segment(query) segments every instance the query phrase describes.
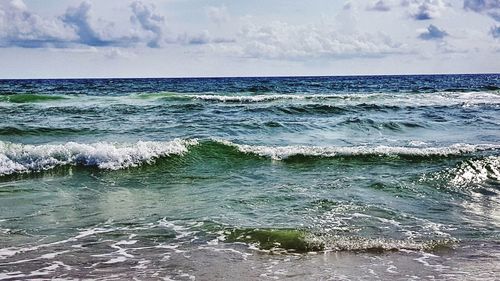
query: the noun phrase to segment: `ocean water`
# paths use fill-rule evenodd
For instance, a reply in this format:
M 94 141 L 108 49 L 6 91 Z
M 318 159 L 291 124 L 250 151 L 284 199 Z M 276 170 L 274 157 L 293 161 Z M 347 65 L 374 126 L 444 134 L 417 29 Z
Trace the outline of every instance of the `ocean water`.
M 0 80 L 0 280 L 43 279 L 151 280 L 500 280 L 500 74 L 471 75 L 245 78 L 34 80 Z

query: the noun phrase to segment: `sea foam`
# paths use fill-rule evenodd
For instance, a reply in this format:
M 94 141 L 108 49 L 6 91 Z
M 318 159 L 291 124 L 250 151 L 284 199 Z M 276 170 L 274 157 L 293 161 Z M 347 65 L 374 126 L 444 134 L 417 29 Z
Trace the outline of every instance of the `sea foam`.
M 254 95 L 226 95 L 203 93 L 205 94 L 170 94 L 167 98 L 178 98 L 191 99 L 215 102 L 236 103 L 256 103 L 291 100 L 302 101 L 316 101 L 333 100 L 341 103 L 370 104 L 399 106 L 403 105 L 412 106 L 446 106 L 459 105 L 463 106 L 484 105 L 500 105 L 500 94 L 495 92 L 440 92 L 438 93 L 421 93 L 417 94 L 407 93 L 366 93 L 362 94 L 358 93 L 336 94 L 337 93 L 327 94 L 278 94 L 274 93 Z M 166 97 L 159 94 L 158 97 Z M 149 96 L 154 97 L 154 95 Z
M 303 146 L 299 145 L 285 146 L 266 146 L 239 144 L 224 140 L 215 140 L 225 145 L 237 148 L 240 152 L 245 153 L 253 154 L 264 157 L 268 157 L 274 160 L 283 160 L 295 156 L 326 157 L 359 156 L 419 156 L 423 157 L 442 156 L 448 156 L 465 154 L 480 151 L 500 149 L 500 145 L 490 144 L 480 144 L 476 145 L 468 144 L 454 144 L 449 146 L 437 147 L 418 147 L 390 146 L 352 146 L 348 147 L 336 146 Z
M 200 141 L 196 139 L 177 139 L 170 141 L 141 141 L 134 143 L 121 143 L 100 142 L 87 144 L 72 142 L 61 144 L 52 144 L 34 145 L 4 142 L 0 141 L 0 176 L 18 173 L 23 173 L 41 171 L 64 165 L 87 166 L 96 167 L 100 169 L 115 170 L 139 166 L 143 164 L 152 164 L 157 158 L 175 155 L 182 155 L 189 152 L 189 148 L 194 145 L 202 145 L 200 149 L 210 149 L 203 145 L 211 142 L 215 142 L 228 148 L 237 149 L 240 153 L 251 154 L 276 160 L 284 160 L 291 157 L 297 156 L 316 157 L 321 158 L 363 156 L 386 157 L 398 156 L 417 157 L 436 157 L 458 156 L 481 151 L 500 149 L 500 145 L 490 144 L 455 144 L 441 147 L 407 146 L 307 146 L 300 145 L 280 146 L 272 146 L 239 144 L 226 140 L 216 139 Z
M 451 175 L 450 183 L 456 186 L 466 186 L 472 184 L 478 184 L 490 180 L 500 183 L 500 156 L 491 156 L 480 159 L 469 160 L 462 162 L 459 166 L 452 169 L 447 172 Z
M 0 141 L 0 175 L 7 175 L 17 173 L 24 173 L 32 171 L 38 171 L 50 169 L 62 165 L 72 165 L 93 166 L 103 169 L 114 170 L 138 166 L 144 163 L 151 163 L 157 158 L 172 155 L 179 155 L 188 151 L 188 147 L 197 144 L 197 140 L 184 140 L 176 139 L 174 140 L 165 142 L 145 141 L 129 144 L 121 144 L 102 142 L 87 144 L 72 142 L 61 144 L 30 145 L 5 142 Z

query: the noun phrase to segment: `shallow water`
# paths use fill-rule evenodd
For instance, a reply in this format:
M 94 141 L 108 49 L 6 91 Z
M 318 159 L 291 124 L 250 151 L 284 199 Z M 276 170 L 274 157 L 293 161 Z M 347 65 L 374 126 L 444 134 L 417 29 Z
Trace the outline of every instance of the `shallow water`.
M 0 80 L 0 279 L 133 279 L 212 280 L 216 279 L 365 280 L 441 279 L 446 280 L 494 280 L 500 278 L 500 75 L 446 75 L 440 76 L 317 77 L 273 78 L 38 80 Z

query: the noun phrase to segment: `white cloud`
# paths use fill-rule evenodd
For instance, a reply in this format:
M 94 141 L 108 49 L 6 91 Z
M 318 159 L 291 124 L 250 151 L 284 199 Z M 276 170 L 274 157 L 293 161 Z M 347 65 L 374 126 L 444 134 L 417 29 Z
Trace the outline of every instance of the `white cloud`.
M 474 11 L 480 13 L 484 13 L 488 15 L 497 21 L 500 21 L 500 0 L 464 0 L 464 9 Z
M 425 40 L 438 40 L 442 39 L 447 36 L 448 36 L 448 33 L 444 30 L 439 28 L 434 25 L 430 24 L 427 29 L 421 33 L 420 32 L 419 38 Z
M 402 53 L 407 51 L 404 45 L 393 42 L 390 37 L 381 33 L 373 35 L 369 34 L 343 34 L 338 32 L 330 25 L 324 24 L 292 25 L 277 21 L 266 25 L 260 25 L 250 24 L 244 27 L 237 38 L 237 44 L 222 44 L 220 49 L 224 51 L 228 51 L 239 56 L 246 57 L 276 59 L 302 59 L 328 57 L 344 58 L 359 57 L 380 57 L 385 55 Z
M 386 12 L 391 10 L 391 7 L 386 3 L 382 0 L 380 0 L 378 1 L 373 3 L 367 7 L 367 10 L 373 11 Z
M 440 17 L 442 13 L 449 5 L 442 0 L 403 0 L 401 3 L 402 6 L 409 8 L 409 12 L 411 17 L 416 20 L 428 20 Z
M 196 34 L 192 34 L 184 33 L 180 35 L 177 37 L 175 42 L 172 43 L 190 44 L 197 45 L 207 44 L 211 42 L 211 38 L 210 34 L 208 30 L 204 30 L 201 32 Z
M 0 47 L 48 48 L 70 48 L 79 45 L 102 47 L 107 46 L 129 46 L 135 44 L 139 39 L 133 36 L 117 36 L 112 28 L 114 23 L 100 21 L 97 27 L 93 24 L 92 19 L 91 6 L 89 2 L 85 1 L 74 7 L 68 7 L 63 15 L 58 17 L 46 18 L 40 16 L 30 11 L 22 0 L 0 0 Z
M 211 6 L 206 9 L 206 13 L 209 19 L 213 22 L 217 24 L 219 24 L 224 23 L 229 21 L 229 15 L 226 6 L 222 6 L 218 7 L 215 6 Z
M 156 9 L 154 5 L 147 6 L 140 1 L 134 1 L 130 6 L 132 10 L 133 14 L 131 17 L 131 21 L 134 23 L 138 23 L 141 27 L 143 29 L 149 32 L 152 36 L 148 43 L 148 46 L 155 48 L 161 47 L 164 42 L 164 29 L 165 21 L 165 17 L 156 12 Z
M 500 26 L 495 26 L 497 25 L 493 26 L 492 26 L 490 30 L 490 34 L 496 39 L 500 39 Z
M 174 39 L 169 41 L 169 43 L 177 44 L 192 45 L 218 44 L 221 43 L 232 43 L 236 42 L 235 39 L 229 38 L 220 37 L 216 37 L 212 36 L 208 30 L 204 30 L 198 33 L 187 33 L 187 32 L 180 34 Z
M 135 54 L 122 49 L 113 47 L 105 52 L 104 55 L 105 57 L 109 59 L 126 58 L 126 59 L 135 57 L 137 55 Z
M 406 71 L 430 71 L 427 64 L 421 63 L 419 58 L 424 55 L 430 60 L 453 63 L 449 69 L 469 69 L 468 65 L 474 65 L 476 70 L 496 70 L 499 66 L 495 59 L 498 54 L 493 52 L 500 39 L 498 22 L 494 22 L 500 0 L 401 0 L 327 1 L 289 2 L 285 8 L 282 1 L 266 1 L 266 6 L 236 1 L 226 7 L 219 2 L 205 6 L 189 1 L 134 0 L 113 2 L 93 0 L 30 1 L 14 0 L 0 0 L 0 53 L 4 65 L 9 54 L 39 54 L 38 66 L 49 65 L 50 58 L 58 57 L 63 61 L 77 56 L 82 63 L 89 61 L 115 64 L 115 71 L 138 69 L 141 73 L 157 63 L 157 71 L 166 70 L 163 58 L 180 62 L 192 60 L 192 73 L 204 74 L 200 69 L 213 69 L 212 75 L 224 69 L 226 75 L 232 75 L 233 69 L 219 67 L 219 60 L 232 66 L 234 62 L 248 74 L 256 74 L 262 69 L 259 64 L 276 67 L 273 73 L 287 73 L 291 69 L 307 74 L 323 68 L 325 74 L 337 69 L 347 72 L 382 71 L 378 64 Z M 174 75 L 179 67 L 190 68 L 180 63 L 171 69 Z M 9 66 L 22 65 L 12 59 Z M 149 55 L 149 66 L 142 60 Z M 244 58 L 259 58 L 250 62 Z M 409 63 L 399 64 L 405 58 Z M 341 64 L 348 68 L 336 68 Z M 88 68 L 97 68 L 88 63 Z M 141 57 L 134 61 L 133 56 Z
M 101 46 L 114 45 L 117 40 L 111 38 L 107 38 L 98 30 L 92 25 L 91 18 L 91 4 L 86 1 L 80 3 L 80 5 L 75 7 L 69 7 L 61 18 L 64 23 L 74 29 L 79 38 L 79 43 L 90 46 Z
M 71 41 L 76 39 L 76 36 L 72 30 L 64 27 L 62 23 L 57 19 L 47 19 L 29 11 L 22 0 L 0 0 L 0 47 L 13 46 L 30 48 L 47 47 L 58 47 L 65 46 Z

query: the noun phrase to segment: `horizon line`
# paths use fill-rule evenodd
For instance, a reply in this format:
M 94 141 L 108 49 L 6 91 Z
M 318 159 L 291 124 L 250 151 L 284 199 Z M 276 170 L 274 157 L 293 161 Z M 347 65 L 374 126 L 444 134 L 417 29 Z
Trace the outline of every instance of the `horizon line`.
M 494 73 L 490 72 L 478 73 L 423 73 L 401 74 L 344 74 L 322 75 L 267 75 L 231 76 L 162 76 L 150 77 L 144 76 L 130 77 L 126 76 L 120 77 L 119 76 L 113 77 L 51 77 L 41 78 L 43 77 L 35 78 L 0 78 L 0 81 L 11 80 L 100 80 L 98 79 L 105 80 L 131 79 L 129 80 L 138 79 L 223 79 L 254 78 L 316 78 L 339 77 L 358 77 L 397 76 L 441 76 L 464 75 L 500 75 L 500 72 Z

